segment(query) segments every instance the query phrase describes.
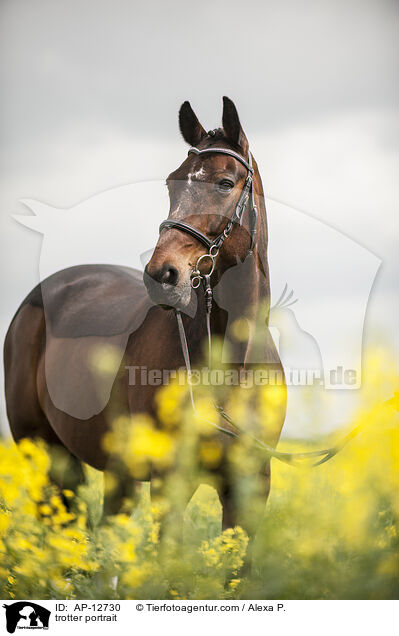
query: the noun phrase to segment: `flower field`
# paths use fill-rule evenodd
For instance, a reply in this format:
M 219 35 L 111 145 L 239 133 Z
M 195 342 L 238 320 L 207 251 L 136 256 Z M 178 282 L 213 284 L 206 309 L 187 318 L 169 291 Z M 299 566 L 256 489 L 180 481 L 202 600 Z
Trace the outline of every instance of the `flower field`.
M 165 426 L 160 431 L 149 418 L 139 417 L 135 422 L 117 421 L 105 444 L 122 458 L 134 479 L 142 479 L 149 465 L 155 466 L 164 479 L 163 487 L 150 498 L 149 484 L 142 483 L 133 514 L 122 512 L 100 525 L 103 485 L 103 475 L 88 469 L 88 484 L 81 487 L 76 497 L 71 491 L 57 492 L 49 482 L 50 459 L 45 445 L 24 439 L 18 446 L 6 439 L 0 442 L 0 594 L 3 599 L 147 598 L 158 599 L 254 598 L 279 599 L 374 599 L 399 598 L 399 424 L 396 369 L 382 353 L 369 356 L 361 402 L 350 423 L 328 439 L 307 443 L 297 440 L 282 440 L 278 450 L 301 451 L 333 445 L 355 426 L 359 432 L 335 457 L 315 468 L 304 462 L 300 468 L 272 459 L 272 488 L 263 519 L 263 503 L 251 477 L 259 459 L 245 440 L 228 448 L 231 469 L 235 471 L 238 497 L 244 515 L 258 518 L 259 526 L 254 543 L 249 547 L 247 533 L 239 526 L 222 532 L 220 503 L 215 489 L 215 471 L 223 451 L 218 436 L 201 423 L 211 408 L 205 397 L 198 399 L 199 420 L 193 424 L 193 414 L 186 405 L 184 388 L 168 387 L 159 398 L 159 414 Z M 229 411 L 242 421 L 246 405 L 232 395 Z M 184 541 L 177 538 L 173 512 L 184 512 Z M 186 509 L 184 504 L 187 484 L 201 484 Z M 257 416 L 261 417 L 264 406 L 260 403 Z

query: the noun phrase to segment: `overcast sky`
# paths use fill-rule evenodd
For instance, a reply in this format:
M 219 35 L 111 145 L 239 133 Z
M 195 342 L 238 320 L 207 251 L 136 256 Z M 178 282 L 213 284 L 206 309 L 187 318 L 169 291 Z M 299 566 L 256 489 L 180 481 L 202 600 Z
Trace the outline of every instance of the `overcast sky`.
M 1 339 L 20 300 L 39 281 L 40 236 L 17 224 L 9 214 L 29 212 L 18 201 L 26 196 L 65 209 L 103 190 L 138 181 L 162 179 L 184 159 L 185 146 L 178 133 L 177 114 L 180 104 L 188 98 L 206 129 L 220 125 L 222 95 L 229 95 L 235 102 L 262 174 L 266 196 L 290 204 L 339 230 L 381 258 L 382 264 L 370 301 L 367 324 L 370 339 L 383 337 L 397 346 L 397 276 L 399 140 L 398 102 L 399 98 L 399 2 L 390 1 L 348 0 L 227 2 L 148 2 L 85 0 L 2 0 L 0 7 L 0 33 L 1 141 L 0 152 L 1 290 L 0 335 Z

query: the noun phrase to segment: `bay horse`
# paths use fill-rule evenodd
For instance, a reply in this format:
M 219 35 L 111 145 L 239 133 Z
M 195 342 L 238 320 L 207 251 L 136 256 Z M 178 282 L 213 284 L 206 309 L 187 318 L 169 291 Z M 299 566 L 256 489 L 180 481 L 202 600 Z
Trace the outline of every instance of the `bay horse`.
M 166 179 L 170 201 L 169 218 L 161 225 L 159 240 L 143 274 L 128 267 L 108 265 L 80 265 L 60 271 L 40 283 L 23 301 L 12 321 L 6 337 L 4 351 L 7 413 L 14 440 L 41 438 L 52 447 L 61 448 L 69 460 L 62 475 L 56 470 L 53 477 L 61 488 L 76 489 L 84 480 L 82 461 L 108 475 L 112 461 L 102 442 L 109 429 L 113 420 L 120 415 L 146 413 L 157 419 L 155 401 L 159 385 L 130 383 L 127 369 L 144 367 L 150 370 L 175 370 L 188 364 L 187 354 L 192 361 L 201 360 L 203 340 L 208 336 L 226 336 L 228 325 L 244 318 L 251 327 L 261 316 L 264 327 L 263 366 L 283 370 L 268 328 L 270 290 L 267 250 L 268 237 L 265 206 L 261 178 L 233 102 L 223 97 L 223 127 L 206 132 L 188 102 L 183 103 L 179 112 L 179 125 L 183 138 L 191 147 L 185 161 Z M 118 345 L 123 354 L 109 390 L 99 391 L 89 359 L 92 346 L 104 342 Z M 241 524 L 232 493 L 231 475 L 219 469 L 219 496 L 222 504 L 224 528 Z M 118 513 L 123 499 L 134 485 L 127 475 L 116 470 L 118 479 L 111 495 L 104 499 L 104 515 Z M 234 343 L 237 368 L 247 368 L 256 357 L 254 339 L 250 337 Z M 273 446 L 277 444 L 285 417 L 285 403 L 283 399 L 277 421 L 263 435 L 263 440 Z M 270 462 L 266 457 L 261 476 L 265 503 L 270 485 Z M 186 339 L 186 353 L 181 346 L 181 337 Z M 176 322 L 176 311 L 181 322 Z

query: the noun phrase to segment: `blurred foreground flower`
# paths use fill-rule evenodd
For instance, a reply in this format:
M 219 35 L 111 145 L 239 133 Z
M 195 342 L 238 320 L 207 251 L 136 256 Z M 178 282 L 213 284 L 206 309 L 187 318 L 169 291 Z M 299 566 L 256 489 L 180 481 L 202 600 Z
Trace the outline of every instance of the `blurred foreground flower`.
M 70 491 L 56 492 L 49 480 L 50 459 L 44 444 L 24 440 L 18 445 L 0 441 L 0 586 L 2 598 L 270 598 L 398 598 L 399 588 L 399 427 L 398 374 L 392 361 L 379 351 L 367 356 L 359 409 L 345 429 L 313 444 L 299 440 L 281 441 L 280 451 L 301 451 L 336 445 L 349 430 L 356 429 L 357 434 L 335 457 L 317 468 L 297 468 L 273 460 L 271 493 L 266 515 L 255 540 L 252 572 L 243 577 L 241 569 L 248 546 L 248 537 L 239 526 L 221 531 L 221 507 L 213 486 L 216 482 L 215 470 L 223 460 L 234 473 L 243 508 L 261 519 L 257 492 L 250 478 L 265 459 L 253 450 L 248 435 L 226 447 L 219 433 L 193 416 L 186 388 L 172 385 L 159 392 L 157 405 L 161 428 L 146 416 L 118 419 L 106 440 L 106 448 L 122 460 L 133 479 L 142 480 L 155 471 L 153 485 L 163 496 L 150 498 L 149 485 L 143 484 L 138 504 L 132 515 L 118 514 L 101 526 L 87 522 L 101 517 L 102 474 L 87 470 L 89 485 L 81 488 L 77 495 Z M 279 408 L 280 399 L 278 387 L 275 394 L 259 395 L 256 412 L 252 411 L 250 390 L 229 392 L 229 413 L 241 422 L 249 418 L 263 422 L 273 406 Z M 169 550 L 168 533 L 160 533 L 160 522 L 175 506 L 184 511 L 184 540 Z M 199 394 L 199 413 L 204 420 L 216 418 L 212 395 Z M 185 509 L 187 495 L 201 483 L 211 484 L 200 487 Z M 119 581 L 116 589 L 112 582 L 116 575 Z M 70 511 L 64 504 L 69 501 L 73 504 Z

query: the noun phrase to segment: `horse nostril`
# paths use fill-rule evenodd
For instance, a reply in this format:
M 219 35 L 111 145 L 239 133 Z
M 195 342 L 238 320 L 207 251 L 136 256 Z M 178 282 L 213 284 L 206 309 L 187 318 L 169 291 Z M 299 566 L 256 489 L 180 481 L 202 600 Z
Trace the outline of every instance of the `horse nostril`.
M 177 285 L 179 277 L 179 273 L 176 267 L 166 262 L 162 267 L 156 268 L 152 267 L 147 264 L 144 271 L 144 281 L 147 286 L 150 284 L 150 279 L 159 283 L 173 286 Z
M 165 264 L 162 270 L 160 278 L 160 282 L 166 284 L 176 286 L 178 281 L 179 276 L 178 271 L 175 267 L 169 264 Z

